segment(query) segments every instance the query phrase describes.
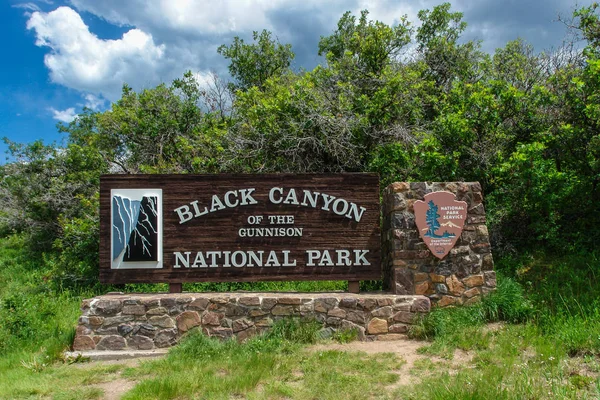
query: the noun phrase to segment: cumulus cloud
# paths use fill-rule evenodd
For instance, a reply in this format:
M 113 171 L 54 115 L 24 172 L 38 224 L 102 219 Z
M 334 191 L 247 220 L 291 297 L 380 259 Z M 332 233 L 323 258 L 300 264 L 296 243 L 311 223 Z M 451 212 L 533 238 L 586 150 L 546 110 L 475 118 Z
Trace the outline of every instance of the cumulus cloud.
M 48 111 L 51 111 L 53 115 L 53 119 L 66 123 L 70 123 L 71 122 L 77 117 L 77 113 L 76 113 L 74 108 L 73 107 L 65 109 L 66 110 L 58 110 L 54 108 L 50 107 Z
M 420 0 L 416 2 L 357 0 L 217 0 L 191 1 L 143 0 L 68 0 L 72 7 L 60 7 L 53 11 L 46 13 L 34 9 L 35 3 L 23 3 L 23 7 L 32 12 L 26 27 L 35 32 L 36 44 L 49 49 L 45 62 L 53 82 L 81 91 L 87 107 L 100 110 L 104 105 L 100 100 L 116 101 L 120 96 L 122 84 L 126 83 L 137 90 L 181 77 L 186 70 L 193 70 L 199 82 L 206 84 L 207 71 L 214 71 L 222 77 L 227 77 L 227 62 L 215 51 L 220 44 L 231 43 L 235 35 L 250 41 L 253 30 L 270 29 L 281 42 L 291 43 L 296 54 L 293 67 L 310 69 L 323 60 L 317 56 L 318 42 L 321 36 L 329 35 L 335 30 L 337 21 L 346 10 L 358 15 L 362 9 L 369 9 L 371 18 L 390 24 L 397 23 L 405 13 L 414 25 L 418 25 L 417 10 L 435 7 L 439 0 Z M 466 39 L 482 39 L 484 51 L 491 51 L 520 36 L 532 43 L 540 50 L 560 43 L 564 30 L 561 25 L 551 23 L 558 13 L 569 14 L 571 5 L 571 0 L 532 0 L 528 2 L 509 0 L 502 2 L 495 0 L 454 0 L 452 11 L 462 11 L 469 27 L 465 35 Z M 109 23 L 125 27 L 126 31 L 121 38 L 110 40 L 100 39 L 85 23 L 80 14 L 89 13 Z
M 27 29 L 34 30 L 36 35 L 36 45 L 50 48 L 50 52 L 44 58 L 45 64 L 50 71 L 50 77 L 53 82 L 82 91 L 100 94 L 111 99 L 118 98 L 122 84 L 126 82 L 136 85 L 142 85 L 146 82 L 155 83 L 158 79 L 158 66 L 164 57 L 164 46 L 155 44 L 151 35 L 139 29 L 132 29 L 123 34 L 122 38 L 117 40 L 103 40 L 91 33 L 77 12 L 68 7 L 60 7 L 50 13 L 34 12 L 27 22 Z

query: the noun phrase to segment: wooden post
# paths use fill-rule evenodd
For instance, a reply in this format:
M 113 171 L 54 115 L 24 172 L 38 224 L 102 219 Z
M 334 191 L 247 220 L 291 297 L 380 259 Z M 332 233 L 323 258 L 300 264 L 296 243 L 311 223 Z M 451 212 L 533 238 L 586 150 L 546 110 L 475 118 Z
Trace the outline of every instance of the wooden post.
M 359 281 L 348 281 L 348 292 L 353 293 L 359 293 L 360 289 L 359 288 Z
M 182 293 L 182 283 L 169 283 L 169 293 Z

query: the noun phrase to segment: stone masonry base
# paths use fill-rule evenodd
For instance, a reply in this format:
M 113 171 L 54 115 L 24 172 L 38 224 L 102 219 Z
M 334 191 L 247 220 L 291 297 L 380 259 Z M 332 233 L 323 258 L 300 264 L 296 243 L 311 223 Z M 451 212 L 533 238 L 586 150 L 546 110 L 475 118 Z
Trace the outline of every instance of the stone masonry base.
M 323 329 L 331 333 L 341 329 L 357 329 L 359 340 L 391 340 L 401 338 L 418 315 L 430 311 L 430 300 L 425 296 L 411 295 L 331 293 L 183 293 L 179 294 L 111 294 L 84 300 L 73 346 L 74 351 L 97 350 L 148 350 L 174 346 L 187 331 L 197 328 L 207 335 L 225 339 L 233 337 L 243 340 L 269 329 L 274 321 L 287 317 L 312 318 L 323 324 Z

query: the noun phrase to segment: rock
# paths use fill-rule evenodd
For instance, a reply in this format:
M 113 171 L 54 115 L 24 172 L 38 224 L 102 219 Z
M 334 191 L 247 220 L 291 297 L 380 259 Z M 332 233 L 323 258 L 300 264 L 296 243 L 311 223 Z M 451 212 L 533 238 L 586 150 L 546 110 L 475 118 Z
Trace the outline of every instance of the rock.
M 241 331 L 237 333 L 237 339 L 239 342 L 243 342 L 256 335 L 257 333 L 257 328 L 253 326 L 245 330 Z
M 186 311 L 177 316 L 176 321 L 178 330 L 182 332 L 186 332 L 195 327 L 200 325 L 201 319 L 199 315 L 196 311 Z
M 155 315 L 166 315 L 168 311 L 166 308 L 162 307 L 158 307 L 151 309 L 146 312 L 146 315 L 150 316 Z
M 346 318 L 347 312 L 342 309 L 338 308 L 334 308 L 327 313 L 328 316 L 340 318 Z
M 493 258 L 491 254 L 487 254 L 483 256 L 482 267 L 483 270 L 486 271 L 492 270 L 494 265 L 493 262 Z
M 344 330 L 352 331 L 353 330 L 357 332 L 357 338 L 363 342 L 366 338 L 365 332 L 365 328 L 361 326 L 359 326 L 349 321 L 345 320 L 341 322 L 340 328 Z
M 414 312 L 420 312 L 422 313 L 429 312 L 431 308 L 431 303 L 429 299 L 430 298 L 419 298 L 415 299 L 411 307 L 411 311 Z
M 300 305 L 302 302 L 301 298 L 293 297 L 280 297 L 278 300 L 278 304 L 293 305 Z
M 410 188 L 409 184 L 405 182 L 394 182 L 396 183 L 392 183 L 389 187 L 394 193 L 405 192 L 409 190 Z
M 480 296 L 476 296 L 469 299 L 464 302 L 464 305 L 472 305 L 477 303 L 481 301 L 481 297 Z
M 122 315 L 120 316 L 110 317 L 104 318 L 102 326 L 104 327 L 108 327 L 133 321 L 135 316 L 131 315 Z
M 421 282 L 429 280 L 429 274 L 420 272 L 418 272 L 414 274 L 414 278 L 415 282 Z
M 223 339 L 228 339 L 232 337 L 233 335 L 232 329 L 228 328 L 221 327 L 218 327 L 214 328 L 209 328 L 208 331 L 209 336 L 214 336 Z
M 363 311 L 359 311 L 349 310 L 347 313 L 346 319 L 349 321 L 363 325 L 364 325 L 366 321 L 366 317 L 364 312 Z
M 266 310 L 271 310 L 277 303 L 277 299 L 275 298 L 263 298 L 262 301 L 261 305 L 261 309 Z
M 329 317 L 327 318 L 326 319 L 326 325 L 330 326 L 335 327 L 339 326 L 342 322 L 342 319 L 335 317 Z
M 357 300 L 354 298 L 342 298 L 339 303 L 339 307 L 347 308 L 351 309 L 355 309 L 357 305 Z
M 292 306 L 277 305 L 271 310 L 271 314 L 275 316 L 285 316 L 292 315 L 294 314 L 294 310 Z
M 428 292 L 430 287 L 430 282 L 428 281 L 424 281 L 426 282 L 423 282 L 415 284 L 415 294 L 420 295 L 424 295 Z
M 120 325 L 117 327 L 117 331 L 121 336 L 125 336 L 132 332 L 134 328 L 132 326 L 128 325 Z
M 172 298 L 161 298 L 160 301 L 160 306 L 164 307 L 168 310 L 170 310 L 172 308 L 176 307 L 177 303 L 176 304 L 176 299 Z
M 388 325 L 387 321 L 379 318 L 373 318 L 369 323 L 367 328 L 367 332 L 370 334 L 386 334 L 388 331 Z
M 167 330 L 162 330 L 157 333 L 154 339 L 154 343 L 156 347 L 161 348 L 168 347 L 173 345 L 177 343 L 177 329 L 165 329 Z
M 93 306 L 93 310 L 94 310 L 96 314 L 109 315 L 114 315 L 122 310 L 122 305 L 121 301 L 117 300 L 111 300 L 101 299 L 96 302 Z
M 175 327 L 175 323 L 174 323 L 173 319 L 168 316 L 164 315 L 165 316 L 155 316 L 148 318 L 148 322 L 152 325 L 163 328 L 171 328 Z
M 155 336 L 158 329 L 156 327 L 149 324 L 141 324 L 138 326 L 139 328 L 137 333 L 144 336 L 153 337 Z
M 96 348 L 96 344 L 93 339 L 89 336 L 85 335 L 81 335 L 80 337 L 79 335 L 75 337 L 73 345 L 73 350 L 78 351 L 93 350 Z
M 159 304 L 159 299 L 155 298 L 145 298 L 147 299 L 142 299 L 141 302 L 144 305 L 148 308 L 151 309 L 149 308 L 157 307 Z
M 143 305 L 125 305 L 122 310 L 122 314 L 125 315 L 143 315 L 146 313 L 145 306 Z
M 489 234 L 487 226 L 484 224 L 477 226 L 477 233 L 478 235 L 487 237 Z
M 380 307 L 391 306 L 393 303 L 392 299 L 388 298 L 379 298 L 381 299 L 377 299 L 377 305 Z
M 445 284 L 441 283 L 439 283 L 435 285 L 435 289 L 436 293 L 443 294 L 448 294 L 448 288 Z
M 249 311 L 249 316 L 252 317 L 260 317 L 266 315 L 270 314 L 269 313 L 268 311 L 264 311 L 259 309 L 253 309 Z
M 195 310 L 200 311 L 204 311 L 208 307 L 209 301 L 208 299 L 204 298 L 198 298 L 188 304 L 187 309 Z
M 232 328 L 232 329 L 234 333 L 242 331 L 254 326 L 254 323 L 245 318 L 243 318 L 233 321 Z
M 255 325 L 261 327 L 269 327 L 273 324 L 273 320 L 270 318 L 265 318 L 255 321 Z
M 455 296 L 461 296 L 465 289 L 465 287 L 463 283 L 459 281 L 457 277 L 454 274 L 446 279 L 446 284 L 451 294 Z
M 391 333 L 398 333 L 398 334 L 402 333 L 406 333 L 408 330 L 408 325 L 402 324 L 394 324 L 389 326 L 388 331 Z
M 457 300 L 454 297 L 450 296 L 444 296 L 435 304 L 439 307 L 444 307 L 455 304 Z
M 88 324 L 91 326 L 99 326 L 103 324 L 104 318 L 102 317 L 95 316 L 91 316 L 89 317 L 88 318 Z
M 335 298 L 322 298 L 318 299 L 315 299 L 314 304 L 314 310 L 317 312 L 326 313 L 330 310 L 334 308 L 338 302 L 339 301 Z
M 386 318 L 390 317 L 393 313 L 393 310 L 391 306 L 386 306 L 374 310 L 371 312 L 371 316 L 376 317 L 381 317 Z
M 250 297 L 242 297 L 238 299 L 238 303 L 247 306 L 258 306 L 261 304 L 260 299 L 258 296 L 252 296 Z
M 496 287 L 497 283 L 496 278 L 496 273 L 493 271 L 488 271 L 484 272 L 484 278 L 485 284 L 489 287 Z
M 480 294 L 480 291 L 478 287 L 475 287 L 465 291 L 463 295 L 464 296 L 467 298 L 471 298 Z
M 221 304 L 221 305 L 229 303 L 229 299 L 225 297 L 214 297 L 210 299 L 210 302 L 214 304 Z
M 121 336 L 117 335 L 109 335 L 111 336 L 106 336 L 100 339 L 100 340 L 96 346 L 96 350 L 121 350 L 126 347 L 126 343 L 125 339 Z
M 414 320 L 415 316 L 416 315 L 410 312 L 400 311 L 399 311 L 392 317 L 394 321 L 400 322 L 408 324 L 412 324 Z
M 82 336 L 89 335 L 93 334 L 93 333 L 92 329 L 90 329 L 83 325 L 78 325 L 76 329 L 76 336 Z
M 225 315 L 212 312 L 205 312 L 202 317 L 202 325 L 216 326 L 220 325 L 220 321 L 224 316 Z
M 484 283 L 484 276 L 482 275 L 472 275 L 462 280 L 469 288 L 473 287 L 482 286 Z
M 357 300 L 357 308 L 367 311 L 371 311 L 377 307 L 377 301 L 376 299 L 368 298 L 362 298 Z
M 332 328 L 328 327 L 327 328 L 323 328 L 318 331 L 316 335 L 318 339 L 325 340 L 330 339 L 333 337 L 334 331 Z
M 230 304 L 225 305 L 225 316 L 233 317 L 234 316 L 241 316 L 246 315 L 246 308 L 240 305 L 233 304 L 229 303 Z
M 127 339 L 127 346 L 132 349 L 143 350 L 149 350 L 154 348 L 154 342 L 150 338 L 143 336 L 135 335 L 137 336 L 132 336 Z

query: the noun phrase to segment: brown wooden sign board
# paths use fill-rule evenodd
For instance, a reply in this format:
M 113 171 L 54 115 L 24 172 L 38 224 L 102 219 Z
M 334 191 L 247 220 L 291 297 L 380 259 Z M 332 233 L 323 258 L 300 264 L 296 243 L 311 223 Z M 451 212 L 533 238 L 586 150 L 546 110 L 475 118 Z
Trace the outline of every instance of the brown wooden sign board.
M 229 175 L 105 175 L 101 177 L 100 194 L 100 282 L 105 283 L 126 283 L 289 280 L 364 280 L 381 278 L 380 253 L 380 234 L 379 177 L 374 174 L 278 174 L 256 175 L 233 174 Z

